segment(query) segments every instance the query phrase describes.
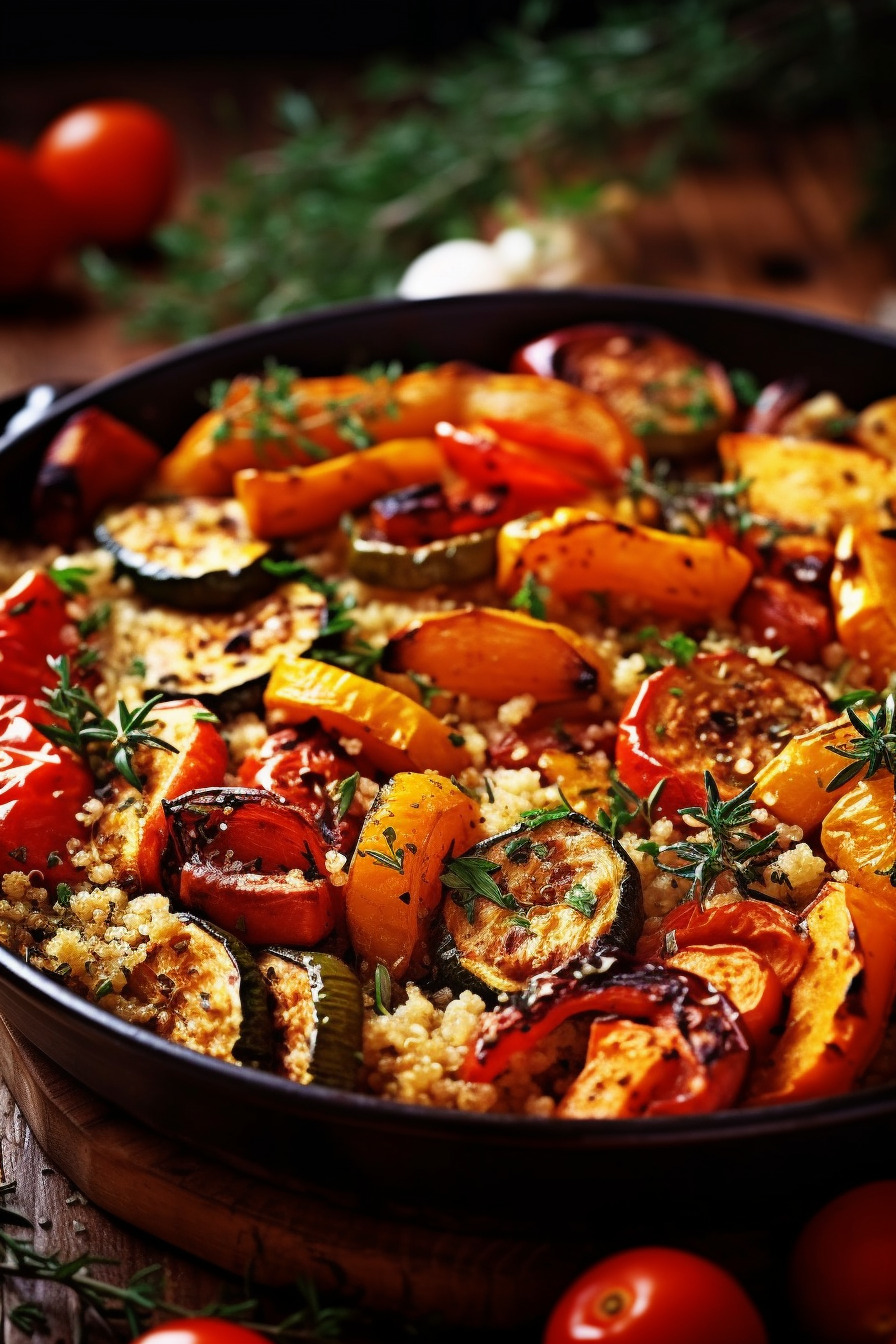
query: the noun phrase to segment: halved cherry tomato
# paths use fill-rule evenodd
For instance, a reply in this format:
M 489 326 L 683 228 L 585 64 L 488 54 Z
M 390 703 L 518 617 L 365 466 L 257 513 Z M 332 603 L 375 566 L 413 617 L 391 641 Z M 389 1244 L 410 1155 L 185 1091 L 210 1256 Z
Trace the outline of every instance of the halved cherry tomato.
M 737 1013 L 725 997 L 711 990 L 696 976 L 654 965 L 637 966 L 621 955 L 606 954 L 595 964 L 578 957 L 554 972 L 538 974 L 511 1004 L 483 1015 L 480 1030 L 459 1072 L 464 1081 L 490 1082 L 506 1069 L 513 1055 L 527 1050 L 570 1017 L 586 1012 L 655 1026 L 665 1037 L 663 1054 L 667 1056 L 674 1040 L 676 1068 L 651 1079 L 650 1091 L 639 1106 L 639 1114 L 660 1115 L 713 1111 L 733 1103 L 741 1091 L 750 1061 L 750 1046 Z M 576 1107 L 575 1116 L 581 1118 L 587 1111 Z
M 238 770 L 241 783 L 279 795 L 296 808 L 315 826 L 320 828 L 327 843 L 345 853 L 355 845 L 360 828 L 360 819 L 348 813 L 340 819 L 327 786 L 341 782 L 356 772 L 363 763 L 347 754 L 334 737 L 313 722 L 279 731 L 269 736 L 257 752 L 246 757 Z
M 825 1206 L 805 1227 L 797 1240 L 791 1263 L 791 1289 L 797 1312 L 811 1339 L 818 1344 L 883 1344 L 896 1338 L 896 1180 L 869 1183 L 844 1194 Z
M 139 241 L 160 221 L 167 207 L 176 179 L 177 153 L 173 130 L 165 118 L 151 107 L 129 100 L 103 100 L 76 106 L 55 120 L 42 134 L 33 151 L 32 162 L 35 170 L 67 206 L 79 236 L 86 241 L 115 244 Z
M 0 694 L 23 694 L 36 699 L 43 697 L 43 688 L 53 680 L 46 659 L 74 650 L 78 643 L 77 632 L 67 613 L 67 599 L 56 584 L 42 570 L 29 570 L 0 597 Z
M 485 426 L 462 428 L 441 421 L 436 427 L 436 436 L 450 466 L 474 489 L 491 490 L 497 487 L 505 487 L 518 515 L 536 508 L 547 510 L 583 497 L 588 493 L 588 486 L 574 476 L 557 468 L 533 451 L 499 437 Z
M 0 696 L 0 872 L 40 870 L 53 891 L 58 881 L 74 882 L 83 879 L 83 870 L 74 869 L 66 846 L 68 841 L 81 832 L 75 815 L 94 791 L 94 777 L 84 762 L 66 747 L 58 747 L 41 734 L 33 723 L 46 720 L 41 711 L 23 696 Z
M 697 654 L 687 667 L 668 666 L 646 678 L 618 726 L 617 765 L 622 782 L 641 796 L 648 796 L 663 778 L 667 781 L 656 808 L 671 817 L 682 807 L 702 804 L 704 798 L 703 773 L 710 770 L 723 798 L 732 798 L 752 782 L 758 769 L 772 759 L 791 737 L 827 721 L 831 714 L 824 694 L 803 678 L 776 666 L 768 667 L 735 652 L 725 654 Z
M 169 824 L 169 843 L 162 862 L 165 884 L 186 908 L 203 915 L 252 944 L 280 943 L 298 947 L 315 945 L 333 929 L 336 914 L 333 896 L 325 877 L 326 842 L 319 831 L 301 812 L 274 795 L 256 788 L 197 789 L 163 805 Z
M 640 1247 L 611 1256 L 590 1268 L 572 1284 L 553 1309 L 544 1334 L 544 1344 L 582 1344 L 586 1341 L 612 1341 L 621 1344 L 723 1344 L 767 1344 L 768 1336 L 755 1306 L 736 1280 L 712 1262 L 686 1252 L 665 1247 Z
M 751 581 L 735 609 L 734 618 L 749 628 L 756 643 L 780 650 L 785 650 L 792 661 L 818 662 L 824 647 L 834 639 L 834 625 L 830 601 L 811 589 L 801 588 L 783 578 L 757 574 Z
M 677 947 L 682 949 L 695 945 L 735 944 L 755 951 L 774 971 L 785 991 L 790 991 L 806 960 L 809 945 L 807 937 L 798 931 L 798 914 L 757 900 L 747 899 L 726 905 L 703 908 L 699 901 L 687 901 L 675 907 L 665 915 L 658 929 L 642 935 L 637 947 L 637 956 L 644 961 L 663 960 L 667 935 L 674 933 Z
M 7 295 L 25 292 L 43 280 L 54 262 L 62 253 L 69 239 L 70 225 L 66 208 L 51 187 L 41 179 L 27 155 L 12 145 L 0 144 L 0 294 Z

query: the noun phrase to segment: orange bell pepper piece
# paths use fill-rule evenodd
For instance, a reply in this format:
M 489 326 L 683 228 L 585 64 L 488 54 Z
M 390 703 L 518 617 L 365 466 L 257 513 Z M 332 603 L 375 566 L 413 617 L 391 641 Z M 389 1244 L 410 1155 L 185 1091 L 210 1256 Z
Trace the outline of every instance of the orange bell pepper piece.
M 693 944 L 666 958 L 665 964 L 697 975 L 724 993 L 738 1010 L 754 1048 L 761 1056 L 771 1048 L 774 1030 L 782 1017 L 784 1001 L 781 983 L 769 964 L 755 952 L 744 946 L 719 944 L 712 946 Z
M 886 686 L 890 676 L 896 669 L 896 620 L 892 611 L 896 600 L 896 535 L 891 530 L 879 531 L 871 526 L 845 527 L 837 542 L 835 564 L 831 579 L 831 591 L 838 637 L 853 657 L 870 666 L 872 683 L 879 687 Z

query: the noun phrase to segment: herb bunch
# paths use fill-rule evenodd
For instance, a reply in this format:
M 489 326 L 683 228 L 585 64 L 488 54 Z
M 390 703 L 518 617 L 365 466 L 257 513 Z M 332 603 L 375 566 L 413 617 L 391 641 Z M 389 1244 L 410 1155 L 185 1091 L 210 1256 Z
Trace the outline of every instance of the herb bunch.
M 713 524 L 727 523 L 738 536 L 755 524 L 765 526 L 765 520 L 757 518 L 745 505 L 743 498 L 751 483 L 745 478 L 730 482 L 696 481 L 673 478 L 671 463 L 661 460 L 655 464 L 652 477 L 648 476 L 643 462 L 636 459 L 626 471 L 624 481 L 627 493 L 636 504 L 644 498 L 656 504 L 664 527 L 670 532 L 688 535 L 703 535 Z
M 684 840 L 661 847 L 648 842 L 640 847 L 651 854 L 657 867 L 662 871 L 690 881 L 688 897 L 693 899 L 699 893 L 701 904 L 710 896 L 720 878 L 725 874 L 731 878 L 740 896 L 769 900 L 768 893 L 751 885 L 761 879 L 763 869 L 779 855 L 778 834 L 774 831 L 757 839 L 747 828 L 752 818 L 754 782 L 727 802 L 721 799 L 717 783 L 708 770 L 704 775 L 706 807 L 696 805 L 678 809 L 681 816 L 691 818 L 710 832 L 709 840 Z M 674 857 L 675 863 L 663 861 L 664 853 Z
M 161 692 L 131 711 L 120 699 L 111 717 L 106 716 L 96 702 L 84 688 L 72 682 L 70 665 L 67 656 L 48 658 L 48 665 L 56 677 L 56 686 L 43 688 L 48 699 L 38 702 L 60 722 L 34 726 L 54 744 L 69 748 L 96 767 L 106 765 L 139 790 L 143 782 L 134 769 L 134 755 L 142 746 L 177 754 L 179 749 L 149 732 L 151 712 L 163 698 Z
M 332 115 L 295 90 L 282 97 L 279 112 L 285 136 L 275 149 L 234 161 L 222 186 L 199 199 L 191 219 L 164 227 L 156 236 L 164 260 L 163 279 L 138 285 L 99 250 L 84 255 L 88 276 L 107 298 L 128 304 L 137 328 L 186 339 L 248 318 L 270 318 L 315 305 L 390 292 L 409 261 L 424 247 L 453 236 L 476 234 L 482 214 L 514 196 L 554 211 L 594 203 L 640 133 L 631 175 L 642 189 L 663 184 L 687 154 L 718 152 L 726 119 L 789 120 L 838 105 L 864 129 L 878 161 L 879 204 L 893 206 L 893 159 L 883 117 L 892 105 L 890 13 L 878 0 L 823 6 L 811 0 L 673 0 L 596 6 L 592 20 L 564 32 L 569 9 L 562 1 L 530 0 L 516 25 L 433 68 L 381 61 L 352 93 L 357 115 Z
M 861 718 L 851 704 L 845 707 L 846 714 L 857 733 L 846 745 L 829 745 L 826 749 L 850 762 L 826 786 L 828 793 L 836 790 L 865 771 L 864 778 L 870 779 L 883 768 L 896 777 L 896 732 L 893 725 L 896 720 L 896 699 L 893 694 L 887 694 L 883 704 L 868 712 L 867 718 Z

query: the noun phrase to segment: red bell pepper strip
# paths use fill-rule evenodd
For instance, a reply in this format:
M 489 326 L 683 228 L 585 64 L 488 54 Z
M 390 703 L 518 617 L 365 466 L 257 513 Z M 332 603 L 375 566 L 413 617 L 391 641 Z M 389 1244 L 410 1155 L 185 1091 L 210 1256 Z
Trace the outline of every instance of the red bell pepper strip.
M 42 570 L 29 570 L 0 597 L 0 694 L 22 694 L 37 699 L 42 697 L 44 687 L 53 680 L 46 659 L 73 651 L 78 645 L 77 631 L 67 612 L 67 599 L 56 584 Z
M 549 510 L 587 495 L 590 488 L 579 479 L 548 464 L 537 453 L 502 439 L 485 428 L 472 430 L 441 422 L 436 427 L 436 436 L 451 468 L 475 489 L 487 490 L 504 487 L 519 514 L 535 509 Z

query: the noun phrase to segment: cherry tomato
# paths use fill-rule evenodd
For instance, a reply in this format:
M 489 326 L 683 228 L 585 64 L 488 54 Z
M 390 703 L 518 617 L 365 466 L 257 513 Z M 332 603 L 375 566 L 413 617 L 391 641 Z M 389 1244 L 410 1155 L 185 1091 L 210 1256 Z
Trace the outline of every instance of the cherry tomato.
M 755 642 L 776 649 L 786 649 L 791 661 L 820 662 L 822 649 L 834 639 L 834 624 L 829 600 L 810 588 L 800 587 L 783 578 L 760 575 L 754 577 L 739 601 L 734 617 L 752 632 Z
M 0 144 L 0 295 L 25 292 L 40 282 L 63 251 L 68 241 L 70 228 L 67 209 L 50 187 L 36 172 L 27 155 L 11 145 Z
M 65 596 L 47 574 L 39 570 L 30 570 L 0 596 L 0 694 L 24 694 L 38 699 L 43 697 L 43 687 L 52 683 L 52 675 L 47 666 L 47 658 L 73 651 L 78 642 L 77 633 L 67 614 Z
M 797 1241 L 791 1263 L 791 1290 L 798 1314 L 812 1340 L 822 1344 L 881 1344 L 896 1339 L 896 1181 L 888 1180 L 865 1185 L 846 1193 L 824 1207 L 804 1228 Z
M 62 115 L 44 131 L 33 152 L 32 161 L 38 174 L 69 207 L 78 235 L 84 240 L 107 244 L 138 242 L 160 221 L 170 201 L 176 177 L 177 157 L 174 133 L 168 122 L 155 110 L 138 102 L 109 100 L 83 104 Z
M 732 1277 L 712 1262 L 687 1252 L 661 1247 L 646 1247 L 626 1251 L 599 1262 L 575 1281 L 555 1306 L 547 1325 L 543 1344 L 572 1344 L 579 1341 L 617 1341 L 621 1344 L 740 1344 L 767 1344 L 767 1335 L 760 1316 L 749 1297 Z
M 240 1325 L 226 1320 L 202 1317 L 173 1320 L 152 1328 L 135 1340 L 133 1344 L 253 1344 L 266 1344 L 263 1336 Z
M 682 807 L 704 803 L 703 773 L 712 771 L 723 798 L 732 798 L 752 781 L 757 770 L 776 755 L 791 737 L 828 721 L 828 701 L 809 681 L 776 666 L 767 667 L 744 655 L 729 653 L 723 655 L 699 654 L 685 667 L 668 666 L 646 678 L 619 724 L 617 767 L 623 783 L 640 795 L 647 797 L 663 778 L 666 782 L 656 809 L 669 817 Z

